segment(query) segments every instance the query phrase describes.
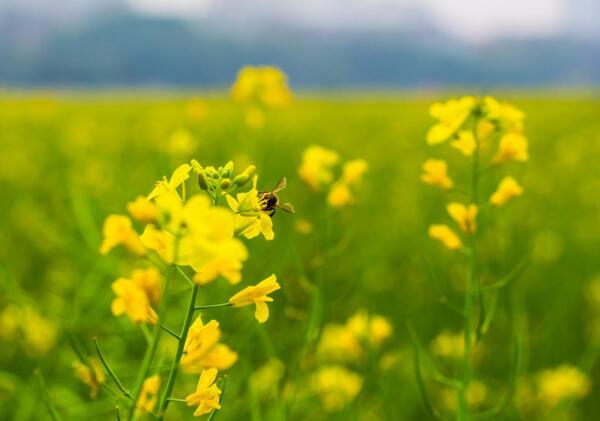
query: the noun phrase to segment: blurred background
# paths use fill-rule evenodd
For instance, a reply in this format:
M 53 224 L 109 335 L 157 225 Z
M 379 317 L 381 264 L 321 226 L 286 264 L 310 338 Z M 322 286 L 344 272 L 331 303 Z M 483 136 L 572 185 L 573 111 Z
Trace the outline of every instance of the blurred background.
M 0 83 L 7 86 L 26 87 L 39 86 L 70 87 L 171 86 L 224 87 L 230 83 L 239 67 L 246 64 L 272 64 L 280 66 L 290 77 L 294 88 L 434 88 L 442 86 L 532 86 L 579 87 L 600 84 L 600 2 L 593 0 L 488 0 L 484 4 L 476 0 L 308 0 L 300 2 L 289 0 L 64 0 L 59 4 L 45 0 L 0 0 Z
M 144 334 L 128 319 L 111 315 L 111 282 L 140 265 L 120 249 L 108 256 L 98 255 L 106 215 L 126 213 L 126 203 L 151 191 L 155 181 L 191 158 L 216 167 L 232 160 L 239 172 L 251 163 L 258 167 L 259 189 L 269 189 L 284 175 L 289 183 L 281 198 L 294 204 L 297 215 L 275 214 L 275 241 L 249 240 L 250 259 L 245 263 L 243 287 L 276 273 L 283 287 L 274 294 L 269 322 L 258 325 L 250 309 L 219 309 L 204 316 L 220 320 L 225 342 L 241 356 L 229 372 L 225 402 L 217 420 L 385 420 L 421 420 L 429 417 L 415 378 L 412 344 L 406 326 L 411 323 L 436 366 L 448 377 L 457 374 L 462 343 L 464 283 L 465 260 L 439 246 L 426 235 L 431 223 L 451 223 L 443 208 L 451 200 L 466 201 L 459 193 L 444 194 L 420 182 L 423 162 L 430 157 L 446 159 L 457 187 L 469 185 L 467 159 L 446 144 L 429 148 L 424 137 L 434 122 L 428 112 L 432 102 L 469 94 L 493 94 L 524 111 L 530 159 L 487 171 L 482 187 L 487 198 L 505 173 L 516 177 L 526 193 L 496 212 L 489 207 L 481 212 L 482 279 L 493 284 L 526 258 L 532 263 L 510 286 L 487 298 L 495 318 L 473 365 L 478 388 L 473 407 L 482 412 L 506 401 L 501 420 L 593 420 L 600 411 L 600 166 L 600 0 L 587 0 L 17 0 L 0 1 L 0 420 L 52 420 L 43 403 L 51 401 L 64 419 L 114 420 L 114 387 L 109 378 L 94 399 L 73 365 L 96 354 L 91 339 L 96 336 L 126 387 L 132 386 L 145 349 Z M 314 143 L 338 152 L 341 161 L 365 159 L 369 168 L 351 206 L 336 211 L 327 206 L 326 192 L 313 193 L 297 173 L 305 149 Z M 324 361 L 318 354 L 321 328 L 341 326 L 364 312 L 386 318 L 394 332 L 366 360 Z M 228 90 L 244 65 L 274 65 L 286 72 L 294 95 L 291 103 L 276 107 L 234 102 Z M 328 408 L 327 393 L 311 390 L 314 372 L 335 362 L 364 383 L 340 408 Z M 454 391 L 425 375 L 433 406 L 452 417 L 456 406 Z M 181 278 L 166 324 L 179 327 L 185 308 L 187 285 Z M 165 379 L 176 343 L 167 337 L 162 342 L 152 371 Z M 200 304 L 221 302 L 236 289 L 220 281 L 203 288 Z M 178 399 L 193 390 L 198 376 L 181 375 L 174 389 Z M 167 419 L 191 419 L 192 409 L 173 403 Z M 321 312 L 313 319 L 316 279 L 323 279 Z M 517 365 L 512 351 L 517 335 L 523 343 Z M 515 373 L 514 400 L 507 385 L 509 373 Z M 306 343 L 306 358 L 299 357 L 299 337 Z M 39 368 L 46 386 L 33 374 Z M 553 369 L 547 382 L 539 376 Z

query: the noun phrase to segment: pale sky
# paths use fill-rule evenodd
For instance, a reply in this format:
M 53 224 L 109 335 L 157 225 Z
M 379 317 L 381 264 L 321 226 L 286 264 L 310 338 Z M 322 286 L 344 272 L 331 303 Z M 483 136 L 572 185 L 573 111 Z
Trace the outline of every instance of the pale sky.
M 588 13 L 598 13 L 596 21 L 600 27 L 600 0 L 126 0 L 133 8 L 144 13 L 180 16 L 217 16 L 239 20 L 240 15 L 245 18 L 297 24 L 320 29 L 345 29 L 350 28 L 371 29 L 375 28 L 394 29 L 426 24 L 468 41 L 479 42 L 500 37 L 547 36 L 567 30 L 577 12 L 583 21 Z M 594 10 L 587 11 L 587 7 Z

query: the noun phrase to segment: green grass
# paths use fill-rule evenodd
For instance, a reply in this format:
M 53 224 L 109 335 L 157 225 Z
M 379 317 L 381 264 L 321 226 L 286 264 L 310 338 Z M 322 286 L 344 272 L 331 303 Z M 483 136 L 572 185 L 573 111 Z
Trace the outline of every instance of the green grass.
M 467 184 L 466 174 L 456 171 L 467 162 L 453 148 L 428 148 L 423 137 L 432 122 L 428 116 L 429 99 L 378 100 L 342 98 L 300 99 L 288 108 L 267 112 L 267 125 L 258 131 L 244 127 L 242 109 L 221 98 L 209 100 L 203 118 L 190 118 L 185 97 L 121 99 L 117 96 L 50 96 L 0 97 L 0 311 L 10 304 L 33 308 L 57 327 L 56 343 L 47 352 L 34 352 L 22 335 L 9 340 L 0 335 L 0 419 L 52 419 L 49 411 L 39 402 L 47 396 L 63 419 L 115 419 L 115 400 L 105 390 L 91 402 L 87 389 L 74 377 L 71 364 L 77 357 L 69 343 L 67 331 L 83 354 L 94 355 L 93 337 L 97 337 L 104 353 L 125 386 L 131 389 L 145 349 L 144 335 L 126 319 L 111 316 L 111 282 L 132 267 L 122 252 L 103 257 L 98 254 L 103 220 L 109 213 L 125 213 L 126 202 L 150 191 L 155 180 L 193 157 L 203 164 L 223 165 L 227 160 L 256 163 L 262 188 L 269 188 L 282 176 L 288 176 L 288 188 L 281 196 L 295 205 L 296 215 L 277 214 L 274 218 L 276 240 L 247 242 L 251 256 L 244 268 L 244 287 L 276 272 L 283 288 L 276 293 L 267 324 L 257 324 L 250 310 L 213 309 L 203 314 L 220 321 L 227 343 L 240 354 L 240 360 L 228 373 L 227 389 L 219 419 L 280 419 L 287 409 L 288 419 L 424 419 L 426 414 L 412 368 L 411 340 L 406 325 L 411 322 L 425 347 L 443 328 L 460 332 L 463 318 L 440 302 L 442 296 L 461 307 L 465 260 L 441 248 L 426 236 L 428 224 L 448 221 L 443 209 L 449 198 L 419 181 L 421 163 L 430 156 L 445 156 L 458 183 Z M 507 169 L 525 187 L 525 195 L 495 213 L 487 213 L 482 224 L 482 276 L 485 282 L 496 282 L 531 252 L 533 257 L 528 269 L 499 294 L 496 318 L 483 340 L 481 361 L 475 366 L 475 376 L 489 388 L 485 408 L 499 402 L 509 377 L 515 325 L 524 336 L 518 375 L 525 377 L 566 362 L 581 366 L 590 376 L 594 387 L 586 398 L 540 419 L 559 419 L 561 411 L 569 411 L 574 419 L 588 420 L 600 411 L 598 346 L 594 347 L 589 331 L 600 318 L 586 299 L 585 287 L 600 271 L 598 260 L 600 245 L 600 102 L 592 99 L 540 99 L 514 94 L 509 99 L 526 112 L 526 133 L 530 142 L 530 162 L 509 164 Z M 371 166 L 353 207 L 334 214 L 330 231 L 338 250 L 328 259 L 324 279 L 322 322 L 343 322 L 361 308 L 388 318 L 396 330 L 382 352 L 398 354 L 398 364 L 384 371 L 366 363 L 350 366 L 365 378 L 365 388 L 354 403 L 343 411 L 326 416 L 316 396 L 298 396 L 292 409 L 286 408 L 283 397 L 260 400 L 248 387 L 248 375 L 273 356 L 292 368 L 302 345 L 312 297 L 306 282 L 317 282 L 327 209 L 323 195 L 312 193 L 296 174 L 303 148 L 314 143 L 337 150 L 344 159 L 364 158 Z M 222 302 L 236 290 L 220 280 L 200 290 L 199 304 Z M 178 329 L 187 301 L 185 280 L 177 279 L 179 289 L 165 323 Z M 165 334 L 156 361 L 164 382 L 176 344 Z M 183 128 L 194 136 L 193 148 L 176 151 L 167 143 L 173 131 Z M 194 387 L 197 377 L 182 375 L 175 385 L 174 397 L 182 398 Z M 193 412 L 181 403 L 170 403 L 168 419 L 187 419 Z M 302 217 L 312 222 L 316 230 L 306 237 L 294 231 L 294 222 Z M 483 191 L 491 192 L 503 172 L 492 172 L 482 182 Z M 426 377 L 433 405 L 440 407 L 440 387 Z M 503 418 L 519 419 L 518 406 L 509 404 Z M 453 375 L 454 366 L 437 360 L 444 374 Z M 43 392 L 33 370 L 41 371 L 47 392 Z

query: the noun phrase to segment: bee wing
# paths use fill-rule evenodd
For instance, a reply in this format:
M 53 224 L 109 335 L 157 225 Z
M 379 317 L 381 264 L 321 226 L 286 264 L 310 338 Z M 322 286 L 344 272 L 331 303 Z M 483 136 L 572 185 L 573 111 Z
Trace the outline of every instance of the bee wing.
M 282 177 L 272 191 L 272 193 L 276 193 L 286 188 L 287 182 L 286 177 Z
M 277 206 L 277 208 L 281 209 L 286 212 L 291 214 L 295 213 L 295 210 L 293 206 L 289 203 L 279 203 Z

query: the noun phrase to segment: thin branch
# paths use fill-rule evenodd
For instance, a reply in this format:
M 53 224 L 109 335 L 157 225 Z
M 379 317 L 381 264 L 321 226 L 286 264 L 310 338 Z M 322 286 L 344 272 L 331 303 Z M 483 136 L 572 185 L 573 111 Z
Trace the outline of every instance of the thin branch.
M 107 372 L 111 377 L 117 386 L 126 397 L 133 399 L 129 391 L 125 388 L 107 362 L 104 357 L 101 351 L 96 337 L 94 337 L 93 340 L 100 360 L 103 366 Z
M 229 303 L 221 303 L 219 304 L 203 305 L 199 306 L 195 306 L 194 309 L 195 311 L 207 309 L 217 308 L 224 307 L 228 307 L 232 305 Z
M 160 327 L 166 332 L 178 340 L 181 340 L 180 336 L 172 330 L 164 325 L 162 324 L 160 324 Z

